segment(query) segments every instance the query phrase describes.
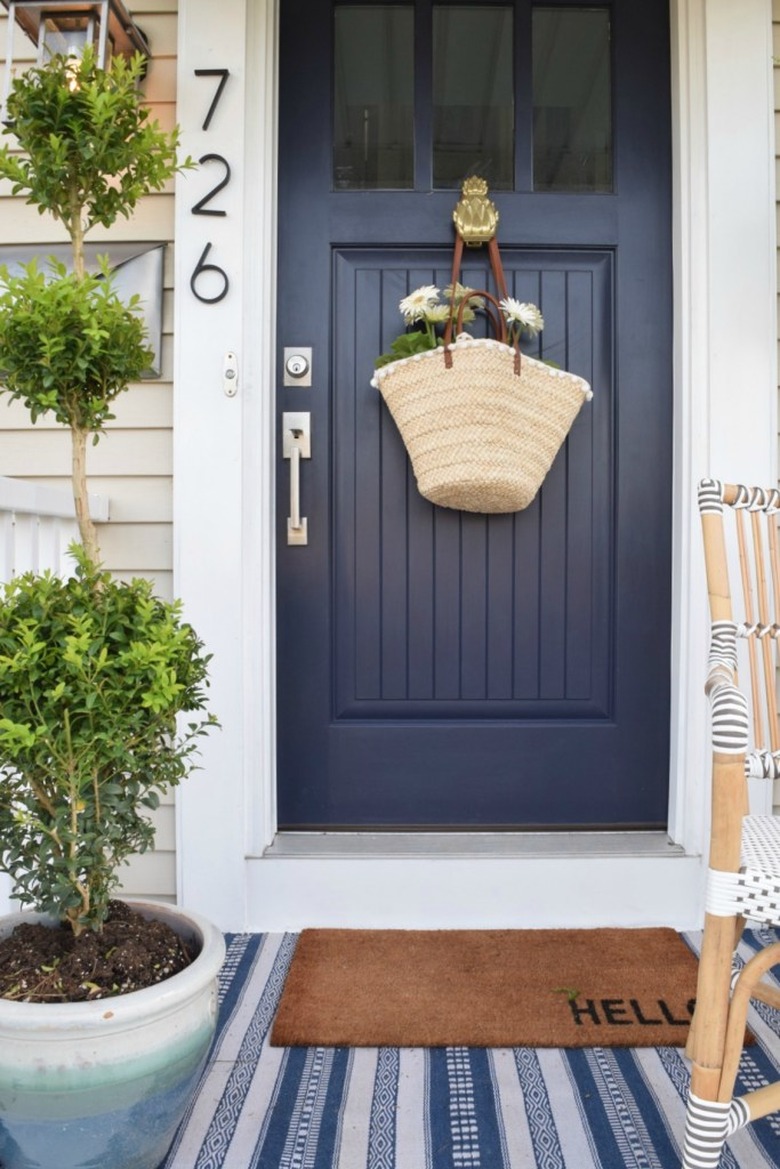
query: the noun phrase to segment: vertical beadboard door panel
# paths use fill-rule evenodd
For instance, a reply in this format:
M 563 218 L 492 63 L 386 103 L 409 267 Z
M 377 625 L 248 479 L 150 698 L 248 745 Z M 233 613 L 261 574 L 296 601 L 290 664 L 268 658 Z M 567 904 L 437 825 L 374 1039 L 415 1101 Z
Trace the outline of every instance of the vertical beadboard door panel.
M 598 396 L 583 408 L 537 499 L 525 511 L 507 515 L 478 515 L 434 507 L 419 495 L 401 437 L 378 392 L 370 385 L 372 362 L 362 343 L 388 299 L 393 305 L 422 276 L 430 283 L 442 283 L 447 258 L 411 254 L 404 268 L 398 255 L 354 249 L 335 253 L 334 289 L 339 335 L 335 342 L 331 459 L 334 476 L 334 651 L 337 683 L 334 714 L 337 719 L 381 718 L 392 702 L 394 718 L 501 718 L 548 714 L 560 717 L 567 707 L 596 718 L 609 715 L 610 640 L 598 634 L 609 626 L 613 554 L 610 504 L 614 402 L 612 390 L 612 262 L 609 253 L 506 253 L 507 278 L 519 286 L 531 279 L 543 292 L 551 355 L 598 385 Z M 471 272 L 482 287 L 488 273 Z

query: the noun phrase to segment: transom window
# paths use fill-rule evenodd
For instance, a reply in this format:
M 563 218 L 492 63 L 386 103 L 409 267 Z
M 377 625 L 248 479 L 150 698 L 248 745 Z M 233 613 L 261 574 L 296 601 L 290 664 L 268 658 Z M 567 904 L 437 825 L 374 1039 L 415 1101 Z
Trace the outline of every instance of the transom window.
M 613 188 L 611 14 L 608 6 L 521 3 L 512 4 L 433 4 L 430 19 L 423 19 L 413 4 L 339 4 L 335 7 L 333 184 L 336 190 L 409 189 L 458 189 L 467 175 L 480 173 L 495 190 L 610 192 Z

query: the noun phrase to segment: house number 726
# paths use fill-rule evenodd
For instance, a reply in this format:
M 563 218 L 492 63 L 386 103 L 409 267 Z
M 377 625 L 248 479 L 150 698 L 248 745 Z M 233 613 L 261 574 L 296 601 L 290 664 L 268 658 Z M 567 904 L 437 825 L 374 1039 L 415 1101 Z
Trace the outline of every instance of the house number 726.
M 213 245 L 210 240 L 205 246 L 190 277 L 190 285 L 193 295 L 202 302 L 208 304 L 218 303 L 227 295 L 230 285 L 228 274 L 219 265 L 207 261 Z M 229 163 L 222 155 L 211 152 L 202 155 L 199 161 L 201 165 L 217 164 L 223 173 L 215 185 L 190 209 L 193 215 L 224 217 L 228 214 L 221 208 L 210 206 L 213 199 L 230 183 L 231 171 Z M 194 69 L 195 76 L 219 78 L 218 83 L 201 128 L 208 131 L 223 94 L 229 74 L 229 69 Z M 208 282 L 209 291 L 203 291 L 198 286 L 205 276 Z M 213 291 L 215 278 L 217 282 L 217 290 Z

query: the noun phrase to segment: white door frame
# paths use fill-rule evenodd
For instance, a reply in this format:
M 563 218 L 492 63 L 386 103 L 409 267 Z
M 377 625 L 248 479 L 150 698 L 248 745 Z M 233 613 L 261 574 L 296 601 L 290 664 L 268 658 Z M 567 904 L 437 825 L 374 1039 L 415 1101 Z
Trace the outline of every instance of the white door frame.
M 771 0 L 742 0 L 737 17 L 731 0 L 671 0 L 674 144 L 675 386 L 672 679 L 670 834 L 675 846 L 621 836 L 497 838 L 338 836 L 275 839 L 274 487 L 275 222 L 276 124 L 277 13 L 275 0 L 181 0 L 179 16 L 178 116 L 184 150 L 196 157 L 218 152 L 230 162 L 232 181 L 218 196 L 225 218 L 193 216 L 190 208 L 219 178 L 211 163 L 177 181 L 174 433 L 174 582 L 189 618 L 212 651 L 212 700 L 223 726 L 203 747 L 203 768 L 177 793 L 179 899 L 229 929 L 294 929 L 306 925 L 447 926 L 696 925 L 700 918 L 708 777 L 705 706 L 702 694 L 706 645 L 703 575 L 695 510 L 695 483 L 705 474 L 755 482 L 776 482 L 776 352 Z M 213 244 L 204 262 L 222 267 L 231 284 L 225 299 L 206 305 L 194 297 L 189 281 L 207 242 Z M 231 74 L 208 131 L 201 128 L 216 82 L 193 71 L 226 68 Z M 225 394 L 224 362 L 228 351 L 237 355 L 237 393 Z M 194 284 L 207 297 L 219 293 L 221 276 L 206 272 Z

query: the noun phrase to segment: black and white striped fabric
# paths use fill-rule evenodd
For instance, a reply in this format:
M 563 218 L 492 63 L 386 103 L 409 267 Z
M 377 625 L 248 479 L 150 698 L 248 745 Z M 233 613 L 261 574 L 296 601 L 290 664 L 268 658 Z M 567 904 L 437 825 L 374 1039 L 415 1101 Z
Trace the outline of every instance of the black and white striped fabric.
M 780 779 L 780 752 L 773 752 L 763 749 L 758 749 L 749 752 L 746 758 L 746 774 L 751 778 L 773 780 Z
M 780 512 L 780 490 L 754 486 L 737 485 L 737 499 L 729 506 L 752 511 L 762 511 L 769 516 Z M 698 489 L 698 500 L 700 514 L 718 514 L 723 511 L 724 501 L 724 485 L 721 480 L 707 478 L 700 481 Z
M 700 481 L 698 488 L 698 501 L 700 514 L 720 514 L 723 510 L 723 485 L 720 480 L 707 478 Z
M 716 621 L 711 624 L 709 662 L 709 671 L 711 675 L 723 668 L 729 671 L 728 680 L 732 681 L 737 668 L 737 624 L 732 621 Z
M 688 1106 L 683 1161 L 683 1169 L 718 1169 L 724 1143 L 726 1139 L 750 1122 L 748 1107 L 739 1099 L 724 1103 L 706 1101 L 690 1093 Z
M 771 489 L 755 486 L 749 487 L 740 485 L 737 499 L 731 506 L 752 511 L 761 511 L 768 515 L 776 514 L 780 508 L 780 492 L 776 489 Z
M 710 691 L 712 730 L 712 744 L 714 751 L 721 754 L 742 755 L 747 753 L 749 737 L 749 713 L 747 699 L 740 689 L 732 683 L 724 680 L 718 675 Z

